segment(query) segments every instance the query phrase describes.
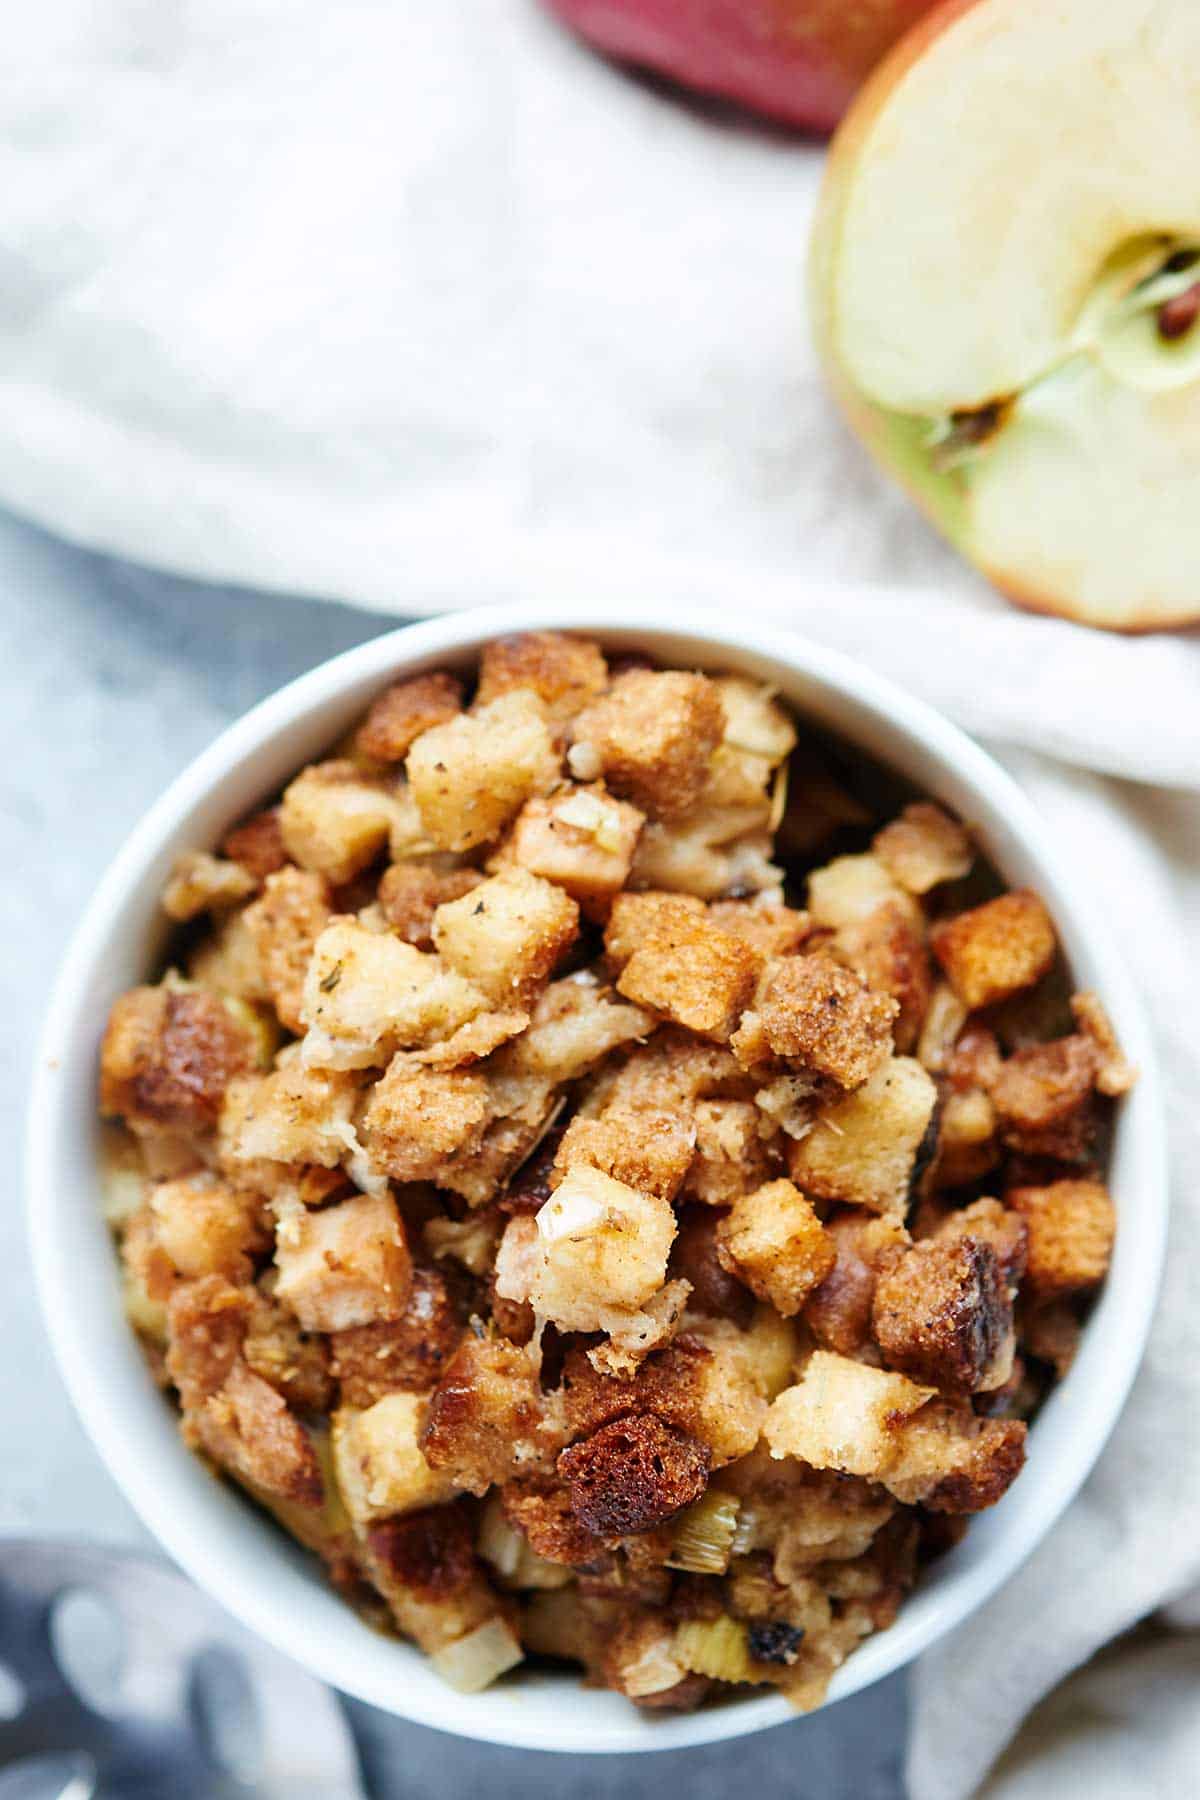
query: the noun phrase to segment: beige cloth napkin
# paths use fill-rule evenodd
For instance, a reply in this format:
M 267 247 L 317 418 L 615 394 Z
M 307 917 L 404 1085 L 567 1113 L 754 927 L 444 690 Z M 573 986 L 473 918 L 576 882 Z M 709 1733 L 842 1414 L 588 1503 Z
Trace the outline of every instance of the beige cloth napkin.
M 40 0 L 7 16 L 0 70 L 0 500 L 80 541 L 198 576 L 345 599 L 405 614 L 527 594 L 644 594 L 769 613 L 878 665 L 1002 748 L 1102 891 L 1155 1013 L 1170 1089 L 1177 1202 L 1170 1273 L 1147 1366 L 1097 1475 L 1030 1566 L 918 1670 L 911 1770 L 913 1800 L 956 1800 L 974 1790 L 1034 1706 L 1103 1643 L 1200 1581 L 1192 1520 L 1200 1484 L 1200 1347 L 1189 1289 L 1200 1246 L 1195 967 L 1200 959 L 1200 642 L 1193 636 L 1122 642 L 1010 611 L 958 564 L 844 434 L 818 379 L 804 318 L 802 258 L 823 152 L 674 100 L 589 56 L 528 0 L 205 0 Z M 1184 1694 L 1194 1638 L 1124 1649 L 1044 1702 L 992 1778 L 991 1793 L 1016 1798 L 1090 1784 L 1098 1796 L 1147 1793 L 1195 1756 L 1196 1722 Z

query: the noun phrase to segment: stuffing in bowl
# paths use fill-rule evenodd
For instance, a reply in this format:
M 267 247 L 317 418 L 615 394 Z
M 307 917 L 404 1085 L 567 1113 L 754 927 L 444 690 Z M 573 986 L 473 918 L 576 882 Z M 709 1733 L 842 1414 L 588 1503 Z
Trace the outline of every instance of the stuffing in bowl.
M 644 1709 L 683 1709 L 757 1686 L 811 1709 L 855 1645 L 891 1623 L 920 1570 L 1021 1475 L 1028 1419 L 1068 1366 L 1113 1249 L 1114 1215 L 1104 1178 L 1111 1108 L 1133 1079 L 1096 995 L 1071 991 L 1051 916 L 1034 891 L 1005 891 L 962 822 L 801 721 L 761 681 L 606 656 L 588 637 L 533 631 L 487 644 L 473 676 L 426 672 L 386 689 L 352 732 L 223 838 L 180 857 L 162 898 L 176 929 L 162 977 L 117 999 L 101 1047 L 100 1103 L 111 1124 L 108 1189 L 130 1320 L 190 1446 L 319 1557 L 350 1606 L 419 1645 L 449 1684 L 472 1693 L 529 1659 L 566 1660 Z

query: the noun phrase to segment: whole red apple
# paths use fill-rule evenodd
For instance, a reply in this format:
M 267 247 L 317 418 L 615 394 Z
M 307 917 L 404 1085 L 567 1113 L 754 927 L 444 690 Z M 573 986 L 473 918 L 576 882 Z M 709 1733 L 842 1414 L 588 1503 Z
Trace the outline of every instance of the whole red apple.
M 819 132 L 832 131 L 867 74 L 913 21 L 929 11 L 935 0 L 547 0 L 552 9 L 594 45 L 611 56 L 651 69 L 701 92 L 726 97 L 787 124 Z

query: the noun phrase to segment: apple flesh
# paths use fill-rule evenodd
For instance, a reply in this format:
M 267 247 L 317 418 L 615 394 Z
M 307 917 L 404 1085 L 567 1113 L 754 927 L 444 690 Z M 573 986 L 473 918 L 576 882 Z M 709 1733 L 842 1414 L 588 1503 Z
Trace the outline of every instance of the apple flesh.
M 703 93 L 728 98 L 786 124 L 821 133 L 832 131 L 866 75 L 912 23 L 929 10 L 935 0 L 547 0 L 552 9 L 594 46 L 611 56 L 657 72 Z
M 813 318 L 821 353 L 849 420 L 881 463 L 901 479 L 943 533 L 1005 593 L 1026 607 L 1116 629 L 1142 630 L 1200 620 L 1200 188 L 1183 174 L 1200 166 L 1200 5 L 1190 0 L 1067 0 L 952 0 L 917 26 L 869 81 L 834 141 L 814 234 L 810 269 Z

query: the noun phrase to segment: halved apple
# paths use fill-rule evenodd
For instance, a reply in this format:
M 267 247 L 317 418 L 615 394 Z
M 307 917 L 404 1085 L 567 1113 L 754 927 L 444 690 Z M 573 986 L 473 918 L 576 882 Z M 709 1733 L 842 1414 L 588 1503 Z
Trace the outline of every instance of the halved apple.
M 728 97 L 783 122 L 819 132 L 831 132 L 866 75 L 912 22 L 929 10 L 935 0 L 548 0 L 549 5 L 583 36 L 611 56 L 651 69 L 702 92 Z
M 963 554 L 1020 605 L 1119 630 L 1151 629 L 1200 619 L 1200 0 L 950 0 L 911 32 L 869 81 L 834 141 L 812 247 L 813 324 L 836 390 L 855 429 Z

